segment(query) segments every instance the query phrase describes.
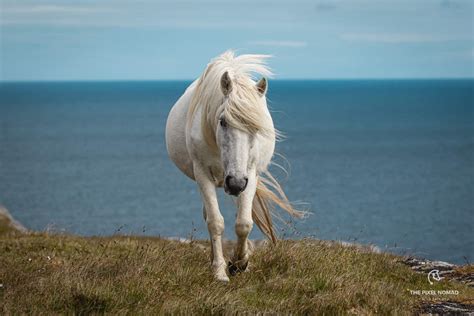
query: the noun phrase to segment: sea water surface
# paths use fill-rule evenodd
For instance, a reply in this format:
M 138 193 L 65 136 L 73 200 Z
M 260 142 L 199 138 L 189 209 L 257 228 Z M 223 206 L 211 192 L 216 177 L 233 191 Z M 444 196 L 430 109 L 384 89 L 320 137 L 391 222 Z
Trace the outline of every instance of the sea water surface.
M 289 176 L 277 171 L 291 200 L 305 202 L 312 215 L 302 221 L 296 221 L 293 228 L 281 227 L 283 235 L 293 238 L 310 237 L 371 243 L 390 251 L 461 263 L 474 260 L 474 80 L 371 80 L 365 81 L 270 81 L 268 97 L 276 126 L 286 135 L 286 139 L 277 144 L 277 151 L 289 162 L 277 157 L 277 162 L 289 168 Z M 107 235 L 123 233 L 204 238 L 208 235 L 202 217 L 200 197 L 195 184 L 181 173 L 167 157 L 164 136 L 167 113 L 189 83 L 184 81 L 158 82 L 78 82 L 0 83 L 0 202 L 24 225 L 35 230 L 51 229 L 85 235 Z M 221 193 L 222 208 L 226 221 L 226 237 L 232 238 L 235 212 L 231 199 Z M 254 228 L 253 238 L 261 238 L 261 234 Z

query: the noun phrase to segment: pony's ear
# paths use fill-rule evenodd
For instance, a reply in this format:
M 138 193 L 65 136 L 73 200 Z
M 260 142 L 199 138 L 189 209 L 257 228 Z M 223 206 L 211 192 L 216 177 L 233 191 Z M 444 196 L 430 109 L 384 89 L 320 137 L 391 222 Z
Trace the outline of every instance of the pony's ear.
M 256 84 L 256 88 L 260 95 L 262 96 L 266 94 L 268 85 L 267 80 L 264 76 L 263 78 L 259 80 Z
M 227 71 L 222 75 L 220 82 L 221 84 L 221 89 L 224 95 L 224 96 L 228 96 L 232 90 L 232 82 L 229 75 Z

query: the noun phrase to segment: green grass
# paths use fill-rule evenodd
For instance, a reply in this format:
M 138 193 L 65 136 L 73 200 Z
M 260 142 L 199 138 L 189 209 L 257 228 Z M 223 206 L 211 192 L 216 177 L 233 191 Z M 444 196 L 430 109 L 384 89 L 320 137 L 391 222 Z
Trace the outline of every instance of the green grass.
M 188 244 L 156 238 L 117 236 L 101 238 L 86 238 L 67 235 L 53 235 L 41 233 L 27 234 L 8 234 L 0 236 L 0 301 L 0 314 L 109 313 L 133 313 L 146 314 L 167 313 L 222 314 L 267 312 L 271 313 L 316 314 L 385 314 L 389 313 L 408 314 L 416 310 L 422 302 L 433 298 L 410 295 L 409 289 L 457 289 L 461 294 L 451 299 L 467 302 L 474 297 L 474 290 L 456 282 L 443 281 L 430 287 L 424 275 L 418 274 L 399 262 L 400 258 L 393 255 L 362 252 L 355 247 L 345 247 L 313 240 L 283 241 L 274 246 L 267 246 L 257 249 L 251 259 L 250 271 L 236 276 L 227 284 L 214 281 L 210 271 L 208 243 L 198 241 Z

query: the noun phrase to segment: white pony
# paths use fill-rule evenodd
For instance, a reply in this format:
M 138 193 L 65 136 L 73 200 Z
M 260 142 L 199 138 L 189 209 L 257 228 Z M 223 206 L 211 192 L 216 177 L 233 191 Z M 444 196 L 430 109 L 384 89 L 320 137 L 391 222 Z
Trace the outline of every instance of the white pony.
M 211 250 L 212 268 L 215 278 L 222 281 L 230 281 L 226 273 L 227 267 L 222 250 L 222 236 L 224 229 L 224 219 L 220 212 L 215 188 L 224 187 L 226 193 L 237 197 L 238 212 L 236 218 L 235 231 L 238 238 L 235 252 L 229 267 L 230 274 L 246 270 L 249 258 L 249 247 L 247 239 L 254 222 L 269 239 L 276 241 L 271 215 L 272 208 L 277 205 L 291 214 L 299 216 L 301 213 L 293 209 L 280 186 L 267 170 L 274 152 L 276 133 L 266 102 L 267 81 L 264 77 L 256 83 L 252 78 L 252 74 L 267 76 L 272 74 L 265 64 L 266 55 L 242 55 L 236 57 L 232 51 L 227 51 L 210 62 L 201 77 L 193 82 L 172 108 L 167 121 L 166 130 L 167 149 L 171 159 L 182 172 L 198 183 L 203 202 L 203 215 L 208 227 L 212 246 Z

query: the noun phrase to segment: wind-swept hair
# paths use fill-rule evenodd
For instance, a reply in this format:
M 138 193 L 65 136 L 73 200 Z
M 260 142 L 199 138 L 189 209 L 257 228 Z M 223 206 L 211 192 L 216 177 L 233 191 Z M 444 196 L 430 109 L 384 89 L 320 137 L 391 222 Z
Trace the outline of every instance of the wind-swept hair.
M 254 135 L 258 134 L 264 137 L 275 138 L 278 134 L 273 125 L 271 118 L 267 116 L 261 101 L 262 95 L 256 87 L 255 75 L 267 77 L 273 75 L 266 62 L 270 55 L 261 55 L 247 54 L 236 56 L 233 51 L 227 51 L 212 60 L 208 65 L 196 84 L 187 115 L 187 123 L 189 127 L 199 109 L 201 114 L 201 129 L 204 139 L 212 151 L 218 151 L 215 133 L 219 117 L 223 114 L 227 123 L 231 126 Z M 272 214 L 276 205 L 294 216 L 303 216 L 302 212 L 295 210 L 289 201 L 280 185 L 267 169 L 258 173 L 256 194 L 253 201 L 252 214 L 253 220 L 264 234 L 272 241 L 278 240 L 272 222 Z M 232 82 L 232 89 L 226 96 L 221 91 L 221 78 L 227 72 Z

